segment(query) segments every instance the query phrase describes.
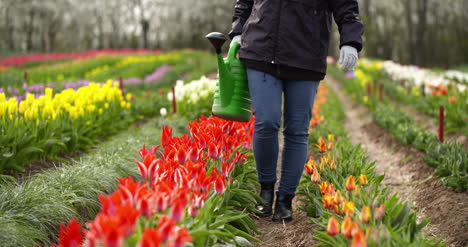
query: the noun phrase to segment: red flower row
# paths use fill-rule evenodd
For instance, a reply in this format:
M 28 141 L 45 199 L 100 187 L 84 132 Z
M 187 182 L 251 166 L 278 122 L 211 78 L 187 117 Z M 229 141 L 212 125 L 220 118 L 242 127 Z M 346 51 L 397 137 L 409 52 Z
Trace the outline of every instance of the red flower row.
M 141 49 L 104 49 L 100 50 L 91 50 L 82 52 L 68 53 L 60 53 L 38 54 L 34 54 L 19 56 L 13 56 L 2 59 L 0 56 L 0 66 L 20 66 L 27 62 L 48 61 L 70 59 L 74 59 L 95 57 L 101 55 L 120 55 L 143 54 L 156 54 L 161 53 L 159 49 L 155 50 Z
M 166 246 L 181 247 L 193 239 L 187 229 L 182 225 L 187 211 L 189 217 L 196 217 L 200 208 L 202 208 L 206 199 L 210 196 L 214 186 L 214 193 L 223 194 L 226 188 L 226 179 L 230 178 L 231 172 L 236 164 L 243 164 L 247 157 L 235 149 L 239 146 L 250 148 L 253 131 L 253 119 L 247 123 L 232 122 L 213 117 L 208 118 L 201 116 L 200 120 L 189 123 L 191 138 L 186 134 L 181 137 L 172 137 L 172 130 L 168 126 L 164 126 L 160 145 L 149 150 L 144 146 L 140 151 L 141 161 L 136 160 L 143 182 L 137 182 L 129 177 L 119 179 L 120 183 L 117 191 L 107 196 L 103 195 L 99 196 L 102 206 L 100 213 L 96 216 L 95 220 L 86 224 L 88 229 L 84 233 L 86 246 L 120 246 L 124 244 L 127 238 L 135 236 L 137 222 L 143 222 L 142 236 L 137 236 L 139 246 Z M 76 220 L 72 220 L 67 228 L 62 225 L 59 237 L 59 246 L 68 247 L 81 246 L 83 242 L 83 236 Z M 160 151 L 161 146 L 164 150 Z

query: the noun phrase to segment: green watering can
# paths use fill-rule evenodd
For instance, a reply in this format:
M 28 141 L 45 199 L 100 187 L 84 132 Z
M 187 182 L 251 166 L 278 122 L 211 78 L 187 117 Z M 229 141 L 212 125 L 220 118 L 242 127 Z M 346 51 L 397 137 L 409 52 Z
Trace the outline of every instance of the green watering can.
M 247 74 L 243 63 L 236 56 L 240 46 L 238 43 L 234 44 L 229 50 L 227 58 L 223 59 L 221 52 L 221 48 L 227 39 L 222 33 L 214 32 L 206 36 L 214 47 L 217 53 L 218 69 L 218 82 L 217 82 L 212 110 L 212 114 L 217 117 L 227 120 L 243 122 L 248 122 L 251 117 L 251 102 L 248 87 Z

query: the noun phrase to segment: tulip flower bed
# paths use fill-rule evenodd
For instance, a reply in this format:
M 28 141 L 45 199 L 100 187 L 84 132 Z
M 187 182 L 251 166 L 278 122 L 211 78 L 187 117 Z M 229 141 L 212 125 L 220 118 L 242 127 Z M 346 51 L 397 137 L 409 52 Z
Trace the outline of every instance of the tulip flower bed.
M 185 118 L 190 119 L 194 119 L 198 116 L 203 115 L 211 115 L 211 111 L 216 85 L 216 80 L 210 79 L 204 76 L 203 76 L 198 80 L 194 80 L 189 82 L 185 84 L 182 80 L 177 80 L 175 87 L 175 98 L 177 103 L 177 107 L 178 115 Z M 174 96 L 172 92 L 168 92 L 167 99 L 172 103 Z
M 259 241 L 248 234 L 257 229 L 244 210 L 253 210 L 258 198 L 255 194 L 256 172 L 251 160 L 243 153 L 250 149 L 253 126 L 253 120 L 248 123 L 234 123 L 211 117 L 207 118 L 203 117 L 188 124 L 191 138 L 187 135 L 180 137 L 173 137 L 171 128 L 164 126 L 160 145 L 148 150 L 144 145 L 140 152 L 141 160 L 136 161 L 141 178 L 138 182 L 131 178 L 121 178 L 118 190 L 109 195 L 100 195 L 101 210 L 93 221 L 87 223 L 87 229 L 82 234 L 79 225 L 73 220 L 66 226 L 62 224 L 58 246 L 81 246 L 83 242 L 89 246 L 188 246 L 211 246 L 218 242 L 233 242 L 236 236 L 241 236 L 254 241 Z
M 125 100 L 117 83 L 108 82 L 104 85 L 96 84 L 91 84 L 76 91 L 70 89 L 54 95 L 52 89 L 46 89 L 46 94 L 36 99 L 31 94 L 24 100 L 19 105 L 14 97 L 6 101 L 5 94 L 0 94 L 0 132 L 2 136 L 0 143 L 0 171 L 21 171 L 24 165 L 38 158 L 56 158 L 56 155 L 64 151 L 69 152 L 86 149 L 89 144 L 94 143 L 96 138 L 111 135 L 129 124 L 126 120 L 130 113 L 131 103 Z
M 18 56 L 10 56 L 4 58 L 0 57 L 0 67 L 17 66 L 23 66 L 39 64 L 42 62 L 46 62 L 60 60 L 58 61 L 73 59 L 93 58 L 94 57 L 106 55 L 123 55 L 146 54 L 156 54 L 160 53 L 160 50 L 155 50 L 141 49 L 137 50 L 133 49 L 122 49 L 118 50 L 114 49 L 103 49 L 101 50 L 92 50 L 83 52 L 67 53 L 60 53 L 38 54 L 34 54 Z
M 61 223 L 70 221 L 74 217 L 78 218 L 80 223 L 84 223 L 94 218 L 99 211 L 101 206 L 97 194 L 109 194 L 116 190 L 118 185 L 118 178 L 127 176 L 138 177 L 138 170 L 134 160 L 138 155 L 135 147 L 139 147 L 144 143 L 155 145 L 159 143 L 162 126 L 170 124 L 173 128 L 173 135 L 181 135 L 187 132 L 186 126 L 188 122 L 169 118 L 154 118 L 139 128 L 133 128 L 123 131 L 97 146 L 88 154 L 84 154 L 78 159 L 69 162 L 65 162 L 59 167 L 45 170 L 40 173 L 14 183 L 1 183 L 0 188 L 0 240 L 1 246 L 9 247 L 28 246 L 48 246 L 54 244 Z
M 430 221 L 426 219 L 418 223 L 416 215 L 408 204 L 401 202 L 397 196 L 389 193 L 381 183 L 383 176 L 377 176 L 374 170 L 374 164 L 369 159 L 361 147 L 352 145 L 344 132 L 343 121 L 344 114 L 337 97 L 333 92 L 327 96 L 327 102 L 321 111 L 324 116 L 324 124 L 319 125 L 312 131 L 311 142 L 315 144 L 314 154 L 305 166 L 306 173 L 301 180 L 299 195 L 303 196 L 302 201 L 306 204 L 301 208 L 311 217 L 311 222 L 319 226 L 313 239 L 320 241 L 320 246 L 441 246 L 439 241 L 423 239 L 419 231 Z M 341 133 L 336 135 L 328 133 Z M 327 136 L 326 140 L 321 136 Z
M 378 97 L 368 97 L 363 85 L 359 80 L 350 80 L 343 78 L 342 74 L 335 69 L 331 69 L 334 76 L 340 80 L 348 92 L 358 97 L 353 97 L 359 102 L 367 106 L 371 109 L 374 121 L 383 128 L 387 129 L 390 132 L 405 145 L 412 145 L 421 151 L 427 154 L 424 160 L 429 165 L 436 169 L 436 174 L 441 177 L 444 184 L 457 189 L 464 190 L 468 189 L 467 176 L 468 178 L 468 165 L 466 161 L 468 158 L 468 153 L 461 144 L 451 142 L 439 143 L 438 138 L 434 135 L 420 127 L 403 112 L 391 104 L 379 103 Z M 448 111 L 447 115 L 451 114 Z
M 362 97 L 369 96 L 367 92 L 369 89 L 373 91 L 371 96 L 377 99 L 379 97 L 378 92 L 379 83 L 383 85 L 384 92 L 397 101 L 413 107 L 419 111 L 437 119 L 439 116 L 439 110 L 440 106 L 444 106 L 446 113 L 446 125 L 445 132 L 450 133 L 457 131 L 462 131 L 468 136 L 468 90 L 466 90 L 466 85 L 458 83 L 454 80 L 449 80 L 433 72 L 412 66 L 401 66 L 389 61 L 383 63 L 379 62 L 371 62 L 367 60 L 363 60 L 359 65 L 356 71 L 355 87 L 361 86 Z M 335 68 L 329 69 L 335 75 L 342 73 Z
M 196 68 L 203 72 L 208 67 L 215 68 L 215 62 L 210 63 L 207 59 L 212 58 L 212 54 L 194 51 L 176 51 L 174 52 L 143 56 L 129 56 L 125 57 L 119 56 L 105 56 L 94 59 L 80 60 L 27 70 L 27 80 L 25 85 L 24 78 L 24 71 L 13 68 L 0 72 L 0 81 L 4 88 L 7 92 L 7 86 L 17 89 L 22 93 L 25 88 L 32 85 L 51 84 L 58 90 L 62 89 L 66 83 L 86 80 L 87 81 L 103 82 L 109 79 L 117 79 L 121 77 L 124 79 L 140 79 L 141 83 L 149 83 L 153 79 L 149 76 L 156 72 L 162 65 L 179 66 L 178 70 L 188 71 Z

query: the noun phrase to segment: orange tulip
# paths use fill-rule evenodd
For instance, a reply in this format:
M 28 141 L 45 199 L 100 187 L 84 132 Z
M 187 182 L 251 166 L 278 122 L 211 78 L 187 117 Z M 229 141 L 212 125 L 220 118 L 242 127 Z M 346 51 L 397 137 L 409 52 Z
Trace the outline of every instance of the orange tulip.
M 342 203 L 344 199 L 340 191 L 336 191 L 334 198 L 334 202 L 339 205 L 340 204 Z
M 340 214 L 340 210 L 338 205 L 336 204 L 334 204 L 333 207 L 333 212 L 336 214 Z
M 319 153 L 323 153 L 327 151 L 327 146 L 323 138 L 320 135 L 318 142 L 320 143 L 316 144 L 316 146 L 318 149 Z
M 355 185 L 354 191 L 355 193 L 359 192 L 359 185 Z
M 355 181 L 354 177 L 350 176 L 349 176 L 346 181 L 346 190 L 351 191 L 355 189 Z
M 315 162 L 311 157 L 311 161 L 310 159 L 309 162 L 305 164 L 305 167 L 304 165 L 307 174 L 310 175 L 313 173 L 316 168 L 316 166 Z M 312 161 L 314 162 L 311 162 Z
M 314 183 L 319 183 L 321 180 L 319 172 L 316 170 L 314 170 L 311 177 L 311 182 Z
M 333 209 L 334 204 L 334 200 L 333 197 L 327 195 L 323 195 L 325 196 L 322 199 L 322 203 L 324 204 L 324 208 L 329 209 Z
M 355 210 L 355 206 L 353 202 L 348 201 L 344 201 L 346 202 L 343 202 L 342 207 L 342 211 L 345 215 L 349 216 L 353 215 Z
M 353 223 L 350 217 L 348 216 L 347 215 L 344 219 L 343 223 L 342 221 L 341 231 L 343 235 L 347 238 L 351 238 L 352 236 L 352 223 Z
M 320 170 L 322 173 L 325 169 L 326 165 L 328 162 L 326 157 L 322 157 L 321 160 L 320 166 Z
M 375 209 L 375 218 L 377 219 L 381 219 L 385 214 L 385 206 L 383 203 L 380 207 Z
M 367 175 L 361 174 L 359 177 L 359 181 L 361 185 L 366 185 L 368 184 L 368 180 L 366 176 Z
M 334 136 L 333 134 L 329 134 L 328 137 L 328 148 L 329 150 L 333 149 L 334 140 Z
M 354 221 L 353 220 L 351 234 L 353 238 L 356 234 L 357 234 L 359 230 L 361 230 L 359 226 L 358 222 Z
M 335 191 L 335 188 L 333 184 L 329 184 L 328 182 L 324 181 L 319 185 L 319 187 L 322 195 L 328 194 L 326 195 L 334 195 Z
M 455 104 L 457 102 L 457 98 L 453 96 L 449 97 L 449 103 L 451 104 Z
M 360 216 L 360 218 L 361 222 L 368 223 L 370 221 L 371 217 L 371 211 L 369 206 L 364 206 L 361 211 Z
M 330 163 L 330 168 L 331 170 L 335 170 L 336 168 L 336 158 L 333 158 Z
M 327 230 L 327 234 L 331 236 L 335 236 L 335 235 L 339 234 L 340 228 L 339 222 L 332 216 L 330 218 L 328 222 Z
M 353 237 L 352 244 L 351 242 L 351 247 L 367 247 L 367 241 L 362 230 L 360 228 L 355 235 Z

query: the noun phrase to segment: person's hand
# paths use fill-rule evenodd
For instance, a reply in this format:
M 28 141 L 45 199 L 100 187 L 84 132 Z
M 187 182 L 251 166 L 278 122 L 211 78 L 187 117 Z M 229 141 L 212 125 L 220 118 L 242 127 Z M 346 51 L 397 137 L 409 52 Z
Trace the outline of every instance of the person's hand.
M 236 43 L 241 44 L 241 35 L 238 35 L 234 36 L 230 44 L 230 48 L 231 47 Z
M 341 69 L 345 71 L 354 71 L 354 69 L 357 63 L 358 58 L 358 54 L 357 49 L 351 46 L 342 46 L 341 50 L 340 51 L 340 57 L 338 63 L 342 65 Z

